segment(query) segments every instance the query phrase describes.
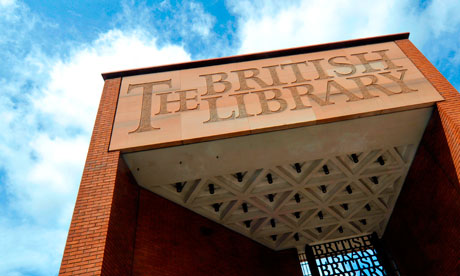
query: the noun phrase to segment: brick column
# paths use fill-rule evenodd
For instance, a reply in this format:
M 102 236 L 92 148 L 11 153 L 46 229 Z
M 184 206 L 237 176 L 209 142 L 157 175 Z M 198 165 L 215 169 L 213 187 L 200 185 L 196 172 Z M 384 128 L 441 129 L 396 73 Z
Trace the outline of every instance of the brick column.
M 403 275 L 460 275 L 460 186 L 459 182 L 460 172 L 460 95 L 455 89 L 409 40 L 401 40 L 395 42 L 446 100 L 438 103 L 425 132 L 384 235 L 383 240 L 399 266 Z
M 428 60 L 408 39 L 396 41 L 396 43 L 401 49 L 411 60 L 422 73 L 425 77 L 445 99 L 445 101 L 437 103 L 437 108 L 442 125 L 455 168 L 456 175 L 450 175 L 453 181 L 459 183 L 460 175 L 460 94 L 449 82 Z M 436 155 L 440 153 L 432 152 Z
M 60 270 L 59 275 L 130 275 L 131 271 L 134 242 L 138 192 L 137 187 L 118 151 L 108 152 L 109 145 L 121 80 L 121 78 L 106 80 L 104 87 L 84 169 Z

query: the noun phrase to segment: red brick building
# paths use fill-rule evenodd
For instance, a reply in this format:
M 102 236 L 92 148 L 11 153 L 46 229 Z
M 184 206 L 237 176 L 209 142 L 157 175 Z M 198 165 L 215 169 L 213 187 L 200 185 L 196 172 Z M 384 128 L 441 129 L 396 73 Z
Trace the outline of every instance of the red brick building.
M 302 275 L 297 253 L 306 252 L 309 263 L 326 262 L 314 275 L 384 275 L 382 270 L 371 268 L 377 257 L 360 255 L 362 270 L 352 268 L 354 254 L 368 254 L 357 238 L 372 234 L 372 247 L 378 251 L 378 259 L 388 275 L 399 275 L 394 269 L 394 262 L 402 275 L 460 275 L 460 95 L 453 87 L 408 39 L 406 33 L 274 51 L 102 74 L 105 83 L 59 275 Z M 322 255 L 332 243 L 343 255 L 333 260 Z

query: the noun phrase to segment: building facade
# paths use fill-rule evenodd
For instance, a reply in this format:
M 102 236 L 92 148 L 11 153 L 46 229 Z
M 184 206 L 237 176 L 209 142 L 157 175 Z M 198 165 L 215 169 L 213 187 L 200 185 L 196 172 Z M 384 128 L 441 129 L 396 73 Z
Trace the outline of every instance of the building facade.
M 417 49 L 405 33 L 260 53 L 102 74 L 105 82 L 59 275 L 300 275 L 304 274 L 323 275 L 460 275 L 460 94 Z M 299 265 L 299 253 L 305 270 Z

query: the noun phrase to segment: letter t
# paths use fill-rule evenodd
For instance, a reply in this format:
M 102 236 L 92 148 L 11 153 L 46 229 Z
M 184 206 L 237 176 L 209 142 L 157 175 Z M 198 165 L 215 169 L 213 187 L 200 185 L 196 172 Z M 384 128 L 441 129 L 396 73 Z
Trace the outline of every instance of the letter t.
M 143 89 L 142 103 L 140 119 L 139 124 L 136 130 L 129 132 L 129 134 L 150 131 L 160 128 L 151 127 L 152 105 L 152 101 L 153 85 L 167 85 L 170 89 L 172 86 L 171 79 L 168 80 L 137 84 L 131 84 L 128 86 L 127 95 L 133 89 L 140 87 L 144 88 Z

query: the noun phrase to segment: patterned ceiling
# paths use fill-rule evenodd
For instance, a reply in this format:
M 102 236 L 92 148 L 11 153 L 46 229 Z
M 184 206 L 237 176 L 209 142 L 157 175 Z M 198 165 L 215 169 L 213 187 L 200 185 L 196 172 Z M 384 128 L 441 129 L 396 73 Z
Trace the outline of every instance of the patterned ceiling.
M 271 248 L 277 250 L 296 247 L 302 249 L 304 245 L 376 232 L 382 234 L 387 224 L 410 165 L 416 146 L 412 144 L 393 147 L 379 148 L 362 152 L 353 152 L 342 155 L 330 155 L 321 159 L 307 160 L 294 160 L 290 163 L 221 175 L 197 179 L 188 179 L 178 182 L 148 187 L 154 192 Z

